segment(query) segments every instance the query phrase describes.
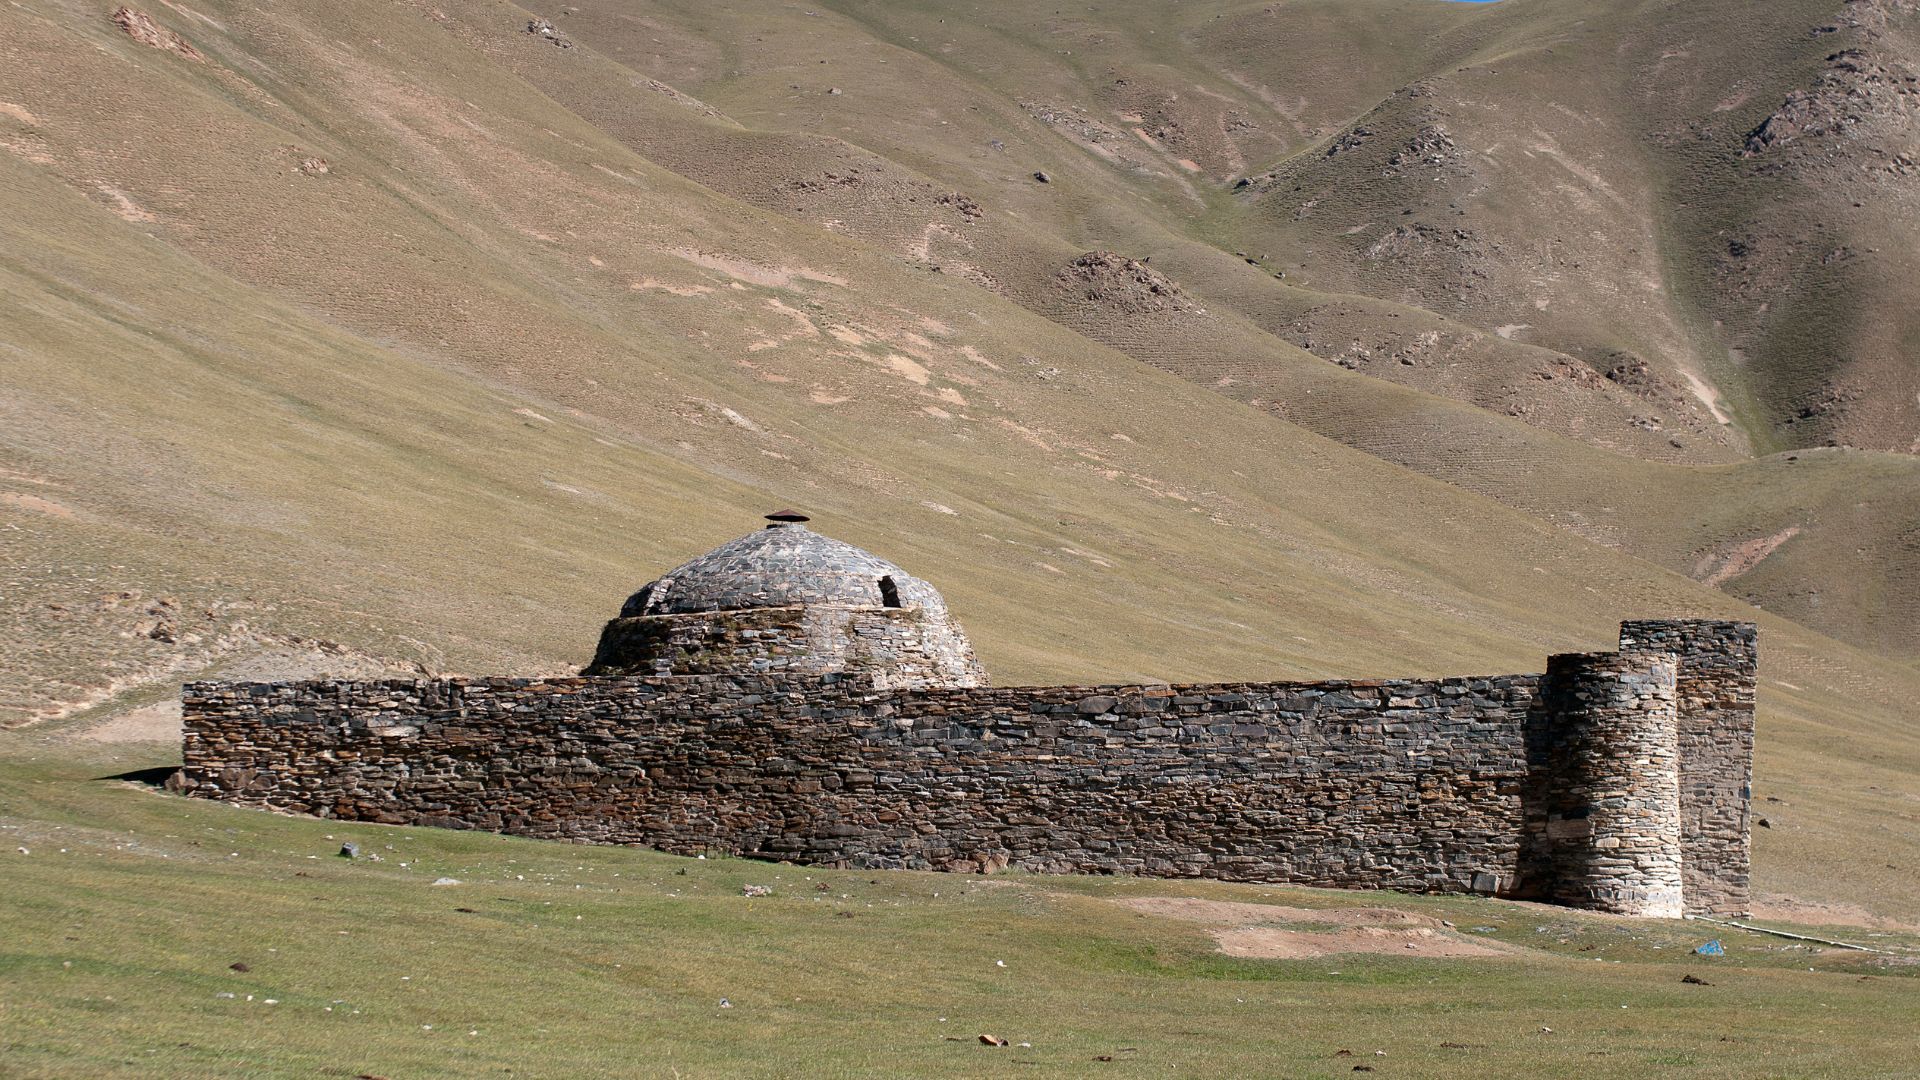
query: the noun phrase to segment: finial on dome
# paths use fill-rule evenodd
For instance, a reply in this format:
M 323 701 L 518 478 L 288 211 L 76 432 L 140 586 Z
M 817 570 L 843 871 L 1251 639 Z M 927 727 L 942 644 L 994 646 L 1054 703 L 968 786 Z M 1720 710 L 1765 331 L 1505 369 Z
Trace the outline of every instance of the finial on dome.
M 784 509 L 764 516 L 766 520 L 775 524 L 770 527 L 782 526 L 803 523 L 810 520 L 809 516 L 790 509 Z

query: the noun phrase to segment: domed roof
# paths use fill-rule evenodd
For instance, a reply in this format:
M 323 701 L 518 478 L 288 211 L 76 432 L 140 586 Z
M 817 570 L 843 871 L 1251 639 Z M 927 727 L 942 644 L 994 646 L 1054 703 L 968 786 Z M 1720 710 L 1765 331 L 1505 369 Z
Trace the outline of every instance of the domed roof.
M 772 525 L 729 542 L 670 571 L 629 598 L 621 610 L 622 617 L 809 605 L 868 607 L 932 606 L 945 610 L 937 593 L 928 585 L 867 551 L 806 529 L 803 515 L 787 511 L 767 516 Z

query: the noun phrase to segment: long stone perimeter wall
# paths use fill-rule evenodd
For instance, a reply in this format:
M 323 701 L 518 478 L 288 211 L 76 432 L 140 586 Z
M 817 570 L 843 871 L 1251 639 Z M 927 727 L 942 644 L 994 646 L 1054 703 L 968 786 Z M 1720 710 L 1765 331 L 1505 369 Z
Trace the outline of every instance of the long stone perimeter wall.
M 1689 822 L 1746 823 L 1752 723 L 1750 623 L 1638 623 L 1685 637 L 1687 654 L 1638 641 L 1625 652 L 1554 657 L 1547 674 L 1425 680 L 877 691 L 869 679 L 844 675 L 717 675 L 266 684 L 193 683 L 184 688 L 185 764 L 175 786 L 195 795 L 332 818 L 499 831 L 540 838 L 649 846 L 680 854 L 719 852 L 827 866 L 1133 874 L 1532 897 L 1633 914 L 1678 915 L 1682 882 L 1687 911 L 1740 913 L 1748 903 L 1744 841 Z M 1742 782 L 1681 784 L 1709 747 L 1711 775 L 1733 761 Z M 1747 643 L 1744 669 L 1711 650 L 1716 635 Z M 1691 716 L 1683 685 L 1714 706 Z M 1746 678 L 1745 712 L 1738 691 L 1710 687 Z

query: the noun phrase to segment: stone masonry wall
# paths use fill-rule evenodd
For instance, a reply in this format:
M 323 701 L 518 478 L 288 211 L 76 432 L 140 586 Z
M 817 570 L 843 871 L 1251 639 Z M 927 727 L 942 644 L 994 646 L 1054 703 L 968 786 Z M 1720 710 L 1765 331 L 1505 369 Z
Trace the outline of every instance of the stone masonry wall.
M 1751 624 L 1628 623 L 1627 652 L 1558 659 L 1552 674 L 1459 679 L 1103 687 L 881 689 L 860 674 L 731 674 L 279 684 L 190 683 L 184 690 L 185 764 L 176 784 L 192 794 L 326 817 L 485 830 L 596 843 L 642 844 L 685 855 L 713 851 L 831 866 L 1118 873 L 1426 891 L 1475 891 L 1607 906 L 1610 898 L 1665 889 L 1661 814 L 1674 822 L 1689 911 L 1745 905 L 1753 657 Z
M 188 685 L 184 785 L 191 793 L 327 817 L 503 831 L 529 836 L 647 845 L 682 854 L 719 851 L 823 865 L 1143 874 L 1365 888 L 1522 893 L 1525 758 L 1522 729 L 1538 677 L 1413 681 L 941 690 L 877 692 L 861 679 L 833 675 Z
M 1622 623 L 1620 646 L 1623 652 L 1642 651 L 1673 654 L 1678 658 L 1676 696 L 1679 725 L 1681 820 L 1687 911 L 1694 914 L 1746 914 L 1750 905 L 1750 817 L 1757 665 L 1757 631 L 1752 622 L 1693 620 L 1641 620 Z

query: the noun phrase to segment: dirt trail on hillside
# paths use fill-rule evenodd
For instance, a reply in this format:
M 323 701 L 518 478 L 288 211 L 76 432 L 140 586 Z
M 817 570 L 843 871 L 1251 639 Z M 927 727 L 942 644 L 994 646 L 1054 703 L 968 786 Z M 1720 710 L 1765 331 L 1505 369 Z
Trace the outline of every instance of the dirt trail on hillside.
M 87 727 L 74 733 L 73 737 L 83 741 L 107 743 L 148 742 L 178 742 L 182 733 L 182 707 L 179 701 L 152 704 L 118 714 L 99 724 Z

